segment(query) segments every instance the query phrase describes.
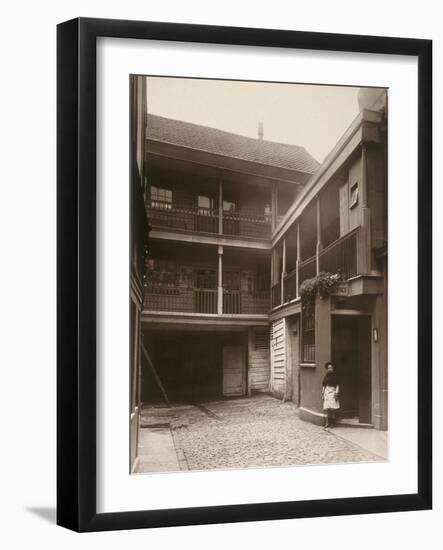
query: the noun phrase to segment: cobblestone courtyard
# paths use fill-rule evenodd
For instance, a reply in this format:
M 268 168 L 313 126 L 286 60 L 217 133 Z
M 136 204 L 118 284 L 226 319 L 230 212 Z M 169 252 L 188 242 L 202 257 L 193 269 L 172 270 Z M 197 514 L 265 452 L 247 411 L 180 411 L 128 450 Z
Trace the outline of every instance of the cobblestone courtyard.
M 329 431 L 299 419 L 297 408 L 292 402 L 284 403 L 269 396 L 252 397 L 173 406 L 171 409 L 145 406 L 142 411 L 140 445 L 140 461 L 137 472 L 185 469 L 198 470 L 336 463 L 379 461 L 383 458 L 340 436 L 340 427 Z M 164 446 L 164 452 L 157 448 L 158 454 L 149 456 L 153 445 Z

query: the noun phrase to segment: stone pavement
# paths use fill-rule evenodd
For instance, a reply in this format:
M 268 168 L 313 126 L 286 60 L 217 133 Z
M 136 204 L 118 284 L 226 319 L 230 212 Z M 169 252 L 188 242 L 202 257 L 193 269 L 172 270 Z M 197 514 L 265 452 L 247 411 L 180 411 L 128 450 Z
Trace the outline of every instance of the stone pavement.
M 140 459 L 137 472 L 174 471 L 178 469 L 201 470 L 337 463 L 383 461 L 383 457 L 360 446 L 365 435 L 360 436 L 360 445 L 346 438 L 334 435 L 334 430 L 327 430 L 299 419 L 297 406 L 290 402 L 284 403 L 270 396 L 265 395 L 252 397 L 177 405 L 171 408 L 143 407 L 142 412 L 140 441 L 147 444 L 140 447 Z M 151 448 L 145 433 L 158 429 L 163 430 L 170 450 L 165 452 Z M 171 444 L 173 440 L 177 461 L 171 459 Z M 373 430 L 365 429 L 368 434 Z M 338 433 L 344 428 L 337 428 Z M 156 445 L 153 439 L 150 444 Z

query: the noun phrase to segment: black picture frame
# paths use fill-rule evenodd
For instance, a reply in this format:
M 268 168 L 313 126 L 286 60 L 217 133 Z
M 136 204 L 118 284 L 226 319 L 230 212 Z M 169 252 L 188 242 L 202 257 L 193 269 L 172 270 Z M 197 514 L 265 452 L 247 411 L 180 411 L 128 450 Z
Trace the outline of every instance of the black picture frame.
M 432 371 L 432 232 L 432 167 L 432 44 L 431 40 L 368 36 L 151 22 L 79 18 L 59 24 L 57 32 L 58 61 L 57 130 L 57 232 L 57 411 L 57 524 L 79 532 L 296 518 L 430 509 L 432 505 Z M 254 46 L 415 56 L 418 61 L 418 282 L 418 489 L 416 494 L 220 506 L 97 514 L 96 509 L 96 255 L 96 43 L 97 37 L 106 37 Z

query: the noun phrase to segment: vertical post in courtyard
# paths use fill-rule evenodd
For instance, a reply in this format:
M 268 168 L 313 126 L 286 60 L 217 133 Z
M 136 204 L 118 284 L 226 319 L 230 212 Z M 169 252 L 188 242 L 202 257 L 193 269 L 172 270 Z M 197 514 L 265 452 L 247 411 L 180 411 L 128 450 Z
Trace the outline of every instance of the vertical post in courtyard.
M 322 249 L 321 221 L 320 206 L 320 199 L 318 194 L 316 197 L 316 232 L 317 236 L 316 253 L 316 274 L 318 275 L 320 271 L 320 258 L 319 256 Z
M 298 220 L 296 226 L 297 230 L 296 234 L 297 246 L 296 270 L 296 296 L 298 299 L 300 295 L 299 288 L 300 283 L 299 278 L 299 269 L 301 261 L 301 248 L 300 241 L 301 243 L 300 234 L 300 223 Z
M 282 250 L 282 263 L 281 284 L 281 304 L 285 303 L 284 296 L 284 283 L 286 272 L 286 238 L 283 239 Z
M 218 292 L 217 311 L 218 315 L 222 315 L 223 311 L 223 297 L 222 274 L 222 266 L 223 250 L 223 246 L 219 244 L 218 249 Z
M 220 170 L 219 175 L 219 198 L 218 219 L 218 232 L 221 236 L 223 233 L 223 193 L 222 174 Z

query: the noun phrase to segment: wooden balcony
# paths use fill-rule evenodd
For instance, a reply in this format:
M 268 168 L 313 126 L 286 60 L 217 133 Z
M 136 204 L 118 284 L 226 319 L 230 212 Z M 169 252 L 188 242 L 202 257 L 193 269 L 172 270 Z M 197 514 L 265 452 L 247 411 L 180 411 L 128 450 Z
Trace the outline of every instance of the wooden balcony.
M 278 283 L 273 286 L 271 290 L 272 298 L 272 308 L 274 308 L 280 305 L 281 305 L 281 282 L 279 281 Z
M 239 212 L 223 212 L 223 234 L 225 235 L 244 236 L 265 239 L 269 239 L 271 235 L 271 217 L 252 211 L 243 211 Z
M 284 279 L 284 302 L 288 302 L 298 297 L 297 280 L 297 268 L 291 272 L 286 275 Z
M 327 247 L 320 251 L 319 256 L 319 271 L 342 274 L 343 278 L 348 279 L 358 274 L 357 263 L 357 249 L 359 232 L 359 228 L 356 229 L 340 238 L 332 243 Z
M 145 312 L 154 311 L 211 314 L 218 314 L 218 289 L 208 289 L 188 288 L 184 286 L 162 286 L 146 285 L 145 289 L 144 308 Z M 221 314 L 231 315 L 242 314 L 266 314 L 270 309 L 270 298 L 269 291 L 244 291 L 223 289 L 222 308 Z
M 309 279 L 315 277 L 317 273 L 316 260 L 316 256 L 312 256 L 312 257 L 301 262 L 299 266 L 299 284 L 301 284 L 304 280 Z
M 156 229 L 170 229 L 190 232 L 245 237 L 250 237 L 258 239 L 270 239 L 271 233 L 271 217 L 260 212 L 248 211 L 223 211 L 221 217 L 219 209 L 203 208 L 196 206 L 184 206 L 156 201 L 155 207 L 147 206 L 147 213 L 150 226 Z
M 358 262 L 358 247 L 362 248 L 360 228 L 357 228 L 338 239 L 320 251 L 318 256 L 319 272 L 328 272 L 332 274 L 336 273 L 341 274 L 344 280 L 352 278 L 359 274 L 363 274 Z M 314 278 L 317 274 L 317 256 L 315 255 L 305 260 L 300 262 L 296 268 L 289 273 L 283 276 L 283 303 L 286 303 L 299 297 L 300 286 L 303 281 L 307 279 Z M 272 287 L 272 308 L 281 305 L 281 280 L 277 284 Z

